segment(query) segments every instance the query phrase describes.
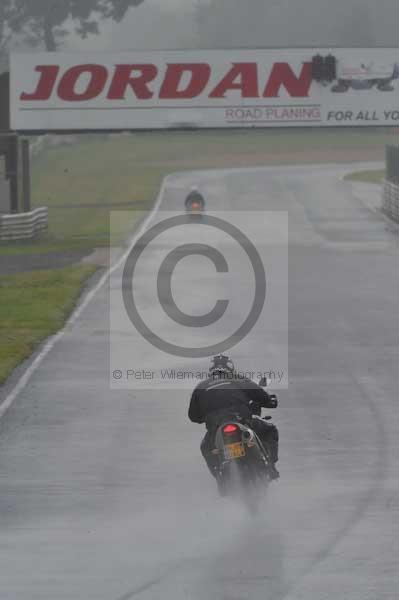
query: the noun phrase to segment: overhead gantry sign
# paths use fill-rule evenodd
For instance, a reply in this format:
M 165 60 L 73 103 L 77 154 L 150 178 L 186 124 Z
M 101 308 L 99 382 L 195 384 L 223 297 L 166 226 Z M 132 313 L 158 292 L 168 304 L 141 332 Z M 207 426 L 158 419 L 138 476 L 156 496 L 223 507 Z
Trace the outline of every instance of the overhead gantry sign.
M 399 51 L 391 49 L 328 49 L 242 50 L 209 50 L 154 52 L 65 54 L 59 53 L 14 54 L 11 61 L 11 127 L 18 131 L 85 130 L 125 130 L 188 127 L 228 127 L 397 125 L 399 121 L 398 101 Z

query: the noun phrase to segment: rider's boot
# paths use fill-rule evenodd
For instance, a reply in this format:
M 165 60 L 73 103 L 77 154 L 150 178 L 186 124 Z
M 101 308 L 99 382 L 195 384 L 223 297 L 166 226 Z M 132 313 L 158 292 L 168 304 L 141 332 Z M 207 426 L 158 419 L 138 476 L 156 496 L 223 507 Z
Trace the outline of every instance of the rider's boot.
M 269 467 L 269 471 L 270 477 L 272 480 L 276 480 L 280 478 L 280 474 L 275 464 L 276 463 L 270 463 Z

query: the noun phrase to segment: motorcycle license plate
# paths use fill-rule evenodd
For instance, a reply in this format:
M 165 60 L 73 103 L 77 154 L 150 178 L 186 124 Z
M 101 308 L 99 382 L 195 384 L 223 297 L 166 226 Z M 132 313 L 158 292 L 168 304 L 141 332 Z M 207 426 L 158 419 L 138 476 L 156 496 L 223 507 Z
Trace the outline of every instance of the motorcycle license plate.
M 236 443 L 225 445 L 227 458 L 234 459 L 239 458 L 245 456 L 245 449 L 242 443 L 238 442 Z

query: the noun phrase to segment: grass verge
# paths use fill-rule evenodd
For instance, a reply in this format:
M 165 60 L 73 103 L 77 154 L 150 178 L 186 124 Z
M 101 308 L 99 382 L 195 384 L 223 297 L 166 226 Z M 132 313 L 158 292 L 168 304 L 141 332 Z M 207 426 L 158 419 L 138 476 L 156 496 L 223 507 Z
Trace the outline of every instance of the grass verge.
M 13 369 L 22 361 L 29 357 L 42 340 L 54 333 L 61 328 L 75 306 L 83 285 L 87 278 L 96 270 L 91 267 L 76 266 L 60 269 L 18 274 L 10 276 L 0 277 L 0 385 L 4 382 Z
M 345 176 L 345 180 L 349 181 L 360 182 L 375 184 L 382 184 L 384 180 L 385 176 L 385 170 L 365 170 L 351 173 Z

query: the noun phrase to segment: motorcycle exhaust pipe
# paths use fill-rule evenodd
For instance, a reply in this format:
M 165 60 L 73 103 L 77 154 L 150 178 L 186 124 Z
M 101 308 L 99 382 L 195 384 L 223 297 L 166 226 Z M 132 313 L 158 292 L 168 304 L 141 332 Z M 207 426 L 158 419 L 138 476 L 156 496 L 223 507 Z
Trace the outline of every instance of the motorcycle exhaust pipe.
M 245 430 L 243 433 L 243 438 L 248 447 L 252 447 L 256 445 L 255 438 L 253 432 L 249 430 Z

